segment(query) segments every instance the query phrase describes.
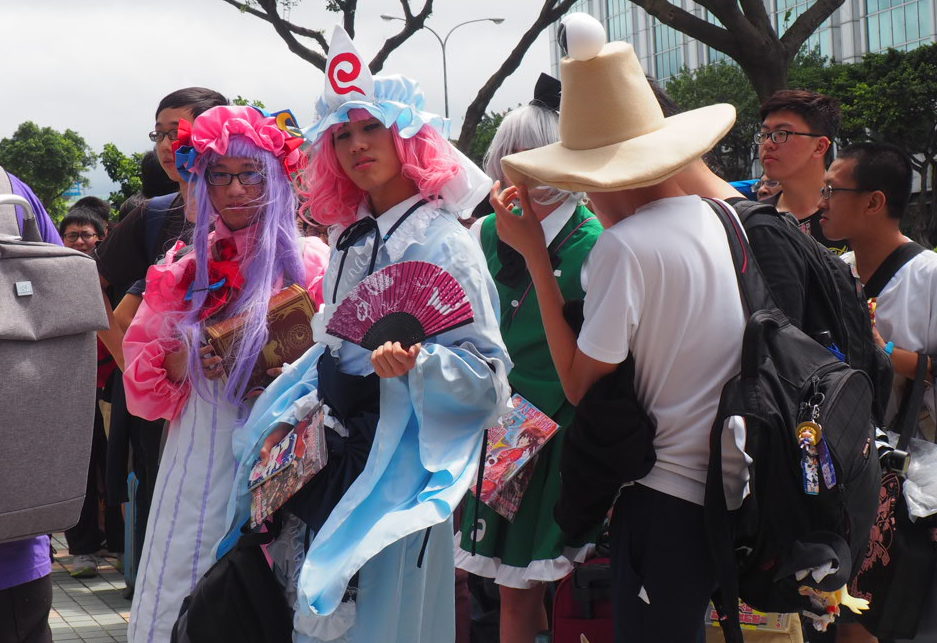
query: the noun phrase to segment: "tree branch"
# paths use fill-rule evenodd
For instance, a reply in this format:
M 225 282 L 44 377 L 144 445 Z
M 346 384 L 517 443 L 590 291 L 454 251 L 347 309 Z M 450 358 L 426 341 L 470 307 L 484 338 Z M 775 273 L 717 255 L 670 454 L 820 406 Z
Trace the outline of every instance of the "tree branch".
M 256 0 L 267 16 L 266 20 L 272 24 L 276 32 L 287 45 L 291 52 L 310 63 L 319 69 L 324 71 L 326 59 L 324 55 L 305 46 L 295 38 L 286 21 L 282 19 L 277 10 L 277 0 Z
M 312 38 L 323 48 L 323 51 L 327 50 L 327 43 L 322 31 L 309 29 L 292 23 L 281 18 L 281 22 L 293 33 L 297 35 Z M 245 13 L 252 15 L 268 22 L 274 22 L 269 15 L 250 6 L 245 2 L 240 2 L 237 0 L 223 0 L 223 1 Z
M 825 20 L 831 16 L 833 12 L 843 4 L 844 0 L 815 0 L 811 6 L 795 20 L 793 24 L 780 36 L 780 43 L 788 50 L 791 60 L 797 53 L 803 44 Z
M 377 73 L 382 69 L 385 62 L 390 53 L 400 46 L 415 33 L 423 28 L 425 21 L 431 14 L 434 0 L 426 0 L 421 10 L 414 15 L 410 6 L 409 0 L 401 0 L 402 9 L 405 17 L 405 23 L 401 31 L 386 40 L 369 65 L 371 73 Z
M 634 4 L 638 5 L 661 22 L 726 54 L 735 59 L 739 54 L 739 46 L 735 38 L 728 28 L 724 28 L 701 19 L 681 8 L 677 7 L 666 0 L 633 0 Z M 735 9 L 735 16 L 723 6 L 715 2 L 704 3 L 700 4 L 706 7 L 727 27 L 739 27 L 739 22 L 745 22 L 740 13 Z
M 467 108 L 457 144 L 458 148 L 467 154 L 478 125 L 497 89 L 503 84 L 504 80 L 516 70 L 530 47 L 544 29 L 564 15 L 576 0 L 544 0 L 540 13 L 534 22 L 523 35 L 517 44 L 501 65 L 480 90 Z

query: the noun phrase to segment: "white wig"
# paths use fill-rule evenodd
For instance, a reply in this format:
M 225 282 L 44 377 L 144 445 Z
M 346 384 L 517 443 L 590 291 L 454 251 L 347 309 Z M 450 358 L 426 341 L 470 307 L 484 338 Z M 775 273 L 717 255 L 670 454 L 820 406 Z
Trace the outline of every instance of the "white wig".
M 552 110 L 538 105 L 525 105 L 511 111 L 505 116 L 491 142 L 484 158 L 483 165 L 485 171 L 491 179 L 506 185 L 507 181 L 501 166 L 501 159 L 505 156 L 555 143 L 559 140 L 558 114 Z M 564 201 L 572 194 L 580 201 L 585 197 L 584 193 L 574 193 L 548 186 L 541 186 L 531 190 L 531 197 L 540 205 L 550 205 Z

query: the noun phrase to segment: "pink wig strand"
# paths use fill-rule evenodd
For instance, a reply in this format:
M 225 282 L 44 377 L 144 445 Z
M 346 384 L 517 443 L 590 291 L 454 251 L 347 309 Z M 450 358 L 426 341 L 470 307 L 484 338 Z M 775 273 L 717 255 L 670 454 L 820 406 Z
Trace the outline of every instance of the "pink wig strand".
M 251 158 L 256 161 L 265 177 L 264 191 L 259 198 L 264 204 L 253 224 L 242 256 L 241 270 L 245 283 L 237 298 L 211 320 L 215 322 L 239 315 L 246 316 L 244 331 L 232 350 L 235 356 L 224 390 L 224 399 L 235 405 L 241 404 L 254 366 L 268 335 L 266 324 L 269 300 L 276 288 L 304 282 L 304 272 L 298 249 L 298 232 L 295 218 L 296 202 L 292 187 L 280 161 L 271 153 L 261 149 L 240 135 L 231 139 L 226 156 Z M 209 151 L 200 155 L 195 169 L 194 200 L 197 205 L 197 215 L 193 239 L 196 267 L 191 306 L 177 322 L 177 331 L 187 346 L 189 355 L 188 378 L 195 390 L 206 399 L 213 399 L 207 395 L 199 350 L 204 340 L 204 323 L 199 321 L 199 314 L 207 298 L 209 246 L 208 238 L 211 225 L 218 215 L 212 206 L 204 173 L 220 156 L 214 152 Z
M 313 150 L 310 161 L 301 179 L 299 191 L 304 202 L 301 208 L 301 214 L 310 216 L 316 223 L 327 225 L 338 224 L 346 226 L 354 222 L 357 208 L 367 194 L 356 186 L 345 174 L 338 162 L 333 142 L 333 133 L 342 126 L 338 124 L 327 130 Z M 420 194 L 428 200 L 436 199 L 446 184 L 457 176 L 461 170 L 461 166 L 449 143 L 432 127 L 427 125 L 411 138 L 401 138 L 395 124 L 391 129 L 396 152 L 401 164 L 401 174 L 415 184 Z M 364 120 L 372 116 L 365 110 L 351 110 L 351 120 Z

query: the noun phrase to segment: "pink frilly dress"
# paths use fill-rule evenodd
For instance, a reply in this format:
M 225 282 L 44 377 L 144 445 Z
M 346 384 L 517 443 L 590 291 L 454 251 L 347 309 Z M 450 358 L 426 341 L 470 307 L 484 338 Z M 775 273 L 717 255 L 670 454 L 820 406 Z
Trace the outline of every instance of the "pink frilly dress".
M 236 463 L 232 450 L 232 438 L 246 417 L 246 411 L 223 400 L 223 380 L 207 381 L 207 400 L 193 390 L 188 381 L 170 382 L 163 366 L 165 355 L 180 346 L 172 327 L 177 314 L 188 306 L 181 297 L 185 290 L 180 283 L 187 265 L 195 259 L 194 252 L 175 259 L 183 246 L 180 242 L 166 257 L 163 263 L 150 267 L 143 302 L 126 333 L 123 346 L 126 362 L 124 377 L 128 409 L 136 416 L 151 420 L 162 418 L 170 421 L 154 491 L 132 605 L 129 640 L 133 642 L 167 642 L 183 600 L 215 560 L 214 551 L 225 530 L 225 512 L 234 477 Z M 328 247 L 316 237 L 300 238 L 301 259 L 306 272 L 305 286 L 318 306 L 322 303 L 322 280 L 328 260 Z M 213 245 L 222 239 L 233 239 L 236 249 L 235 262 L 244 256 L 245 247 L 250 241 L 251 227 L 231 232 L 219 218 L 208 242 Z

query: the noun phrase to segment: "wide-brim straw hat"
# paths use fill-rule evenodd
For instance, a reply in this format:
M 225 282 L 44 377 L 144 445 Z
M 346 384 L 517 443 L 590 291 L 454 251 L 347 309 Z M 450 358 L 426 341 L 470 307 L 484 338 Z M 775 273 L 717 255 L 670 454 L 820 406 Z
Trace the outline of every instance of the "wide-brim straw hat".
M 560 142 L 507 156 L 501 160 L 505 174 L 515 185 L 548 185 L 574 192 L 605 192 L 650 186 L 664 181 L 710 150 L 734 126 L 736 109 L 730 104 L 716 104 L 665 118 L 631 45 L 623 41 L 605 44 L 597 55 L 583 61 L 567 57 L 561 61 L 562 97 L 560 107 Z

